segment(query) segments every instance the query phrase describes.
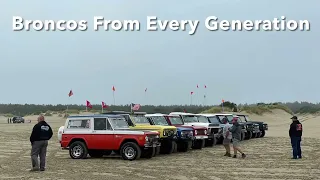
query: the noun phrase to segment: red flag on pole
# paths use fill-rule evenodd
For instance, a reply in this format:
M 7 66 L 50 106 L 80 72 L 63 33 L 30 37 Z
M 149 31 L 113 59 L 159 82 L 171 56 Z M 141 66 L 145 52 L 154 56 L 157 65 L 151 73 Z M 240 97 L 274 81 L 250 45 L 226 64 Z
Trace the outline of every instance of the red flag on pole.
M 147 88 L 145 88 L 145 92 L 147 92 Z
M 104 104 L 106 103 L 102 101 L 102 108 L 104 109 L 108 108 L 108 105 Z
M 206 84 L 205 86 L 204 84 L 204 88 L 207 88 Z
M 190 92 L 190 93 L 192 96 L 194 92 Z
M 86 101 L 86 107 L 90 108 L 91 110 L 92 108 L 92 107 L 91 103 L 87 100 Z
M 115 91 L 115 86 L 113 86 L 112 89 L 112 91 Z
M 71 97 L 73 95 L 73 91 L 71 90 L 70 89 L 68 96 Z
M 199 88 L 198 84 L 197 83 L 197 88 Z

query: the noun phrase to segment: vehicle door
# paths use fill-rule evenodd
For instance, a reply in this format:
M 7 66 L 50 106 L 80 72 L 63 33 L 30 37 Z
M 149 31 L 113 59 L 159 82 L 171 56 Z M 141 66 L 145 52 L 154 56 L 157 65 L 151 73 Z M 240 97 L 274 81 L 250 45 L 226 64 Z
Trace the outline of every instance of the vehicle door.
M 114 145 L 113 140 L 114 142 L 114 132 L 111 127 L 110 123 L 108 122 L 107 118 L 102 118 L 98 117 L 100 118 L 94 118 L 93 123 L 93 128 L 91 141 L 93 145 L 92 148 L 95 149 L 99 149 L 103 150 L 112 149 Z

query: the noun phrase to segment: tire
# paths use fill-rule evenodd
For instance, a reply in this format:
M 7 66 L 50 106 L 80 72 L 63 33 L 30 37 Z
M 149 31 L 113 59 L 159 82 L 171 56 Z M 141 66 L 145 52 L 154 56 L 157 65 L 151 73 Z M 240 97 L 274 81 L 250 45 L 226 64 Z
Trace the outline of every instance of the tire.
M 145 149 L 141 155 L 141 158 L 145 158 L 149 159 L 155 156 L 156 150 L 156 148 L 154 147 L 150 148 L 149 147 L 146 151 Z
M 256 134 L 256 138 L 260 138 L 261 134 L 261 132 L 257 133 Z
M 72 143 L 69 148 L 69 154 L 72 159 L 83 159 L 87 158 L 88 152 L 88 151 L 87 147 L 85 143 L 80 141 L 76 141 Z
M 120 154 L 124 160 L 130 160 L 130 161 L 138 159 L 141 157 L 141 150 L 140 148 L 136 143 L 132 142 L 127 142 L 122 145 L 120 150 Z
M 174 140 L 173 142 L 174 146 L 173 153 L 177 153 L 178 151 L 178 146 L 176 142 Z
M 213 147 L 216 143 L 216 138 L 214 137 L 210 140 L 206 140 L 205 143 L 205 147 Z
M 155 156 L 159 155 L 160 154 L 161 146 L 157 146 L 156 149 Z
M 261 135 L 260 136 L 261 138 L 265 136 L 266 133 L 264 129 L 262 132 L 261 130 Z
M 161 144 L 160 149 L 160 153 L 163 154 L 169 154 L 173 153 L 175 146 L 175 142 L 173 141 L 166 141 L 168 142 L 163 142 L 165 143 Z
M 202 149 L 205 145 L 205 140 L 203 139 L 199 140 L 195 140 L 194 142 L 193 149 Z
M 95 158 L 99 158 L 103 157 L 104 153 L 104 151 L 102 150 L 89 150 L 88 153 L 90 156 L 90 157 Z
M 248 140 L 252 138 L 252 134 L 254 134 L 250 131 L 249 131 L 246 133 L 245 140 Z
M 245 138 L 245 133 L 243 131 L 241 134 L 241 140 L 242 142 Z
M 181 152 L 187 152 L 190 148 L 191 150 L 192 145 L 192 141 L 187 141 L 189 142 L 184 142 L 178 145 L 181 145 L 179 146 L 178 147 L 178 151 Z

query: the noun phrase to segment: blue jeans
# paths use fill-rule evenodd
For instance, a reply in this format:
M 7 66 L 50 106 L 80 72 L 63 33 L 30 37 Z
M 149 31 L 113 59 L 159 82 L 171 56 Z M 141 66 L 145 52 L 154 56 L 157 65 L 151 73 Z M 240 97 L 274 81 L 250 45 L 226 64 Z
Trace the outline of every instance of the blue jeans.
M 293 158 L 299 158 L 303 157 L 301 155 L 301 137 L 291 137 L 291 142 L 293 153 Z

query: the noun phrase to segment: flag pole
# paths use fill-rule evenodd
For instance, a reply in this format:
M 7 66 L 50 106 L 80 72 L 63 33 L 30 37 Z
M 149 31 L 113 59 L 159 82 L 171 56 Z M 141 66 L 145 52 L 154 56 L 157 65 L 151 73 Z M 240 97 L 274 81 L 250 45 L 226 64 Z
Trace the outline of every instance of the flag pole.
M 115 106 L 115 94 L 113 90 L 113 103 Z
M 191 100 L 190 98 L 191 102 L 190 100 L 190 105 L 192 105 L 192 93 L 191 95 Z
M 103 114 L 103 106 L 101 104 L 101 111 Z
M 224 112 L 224 100 L 222 100 L 222 105 L 221 103 L 222 108 L 222 112 Z

